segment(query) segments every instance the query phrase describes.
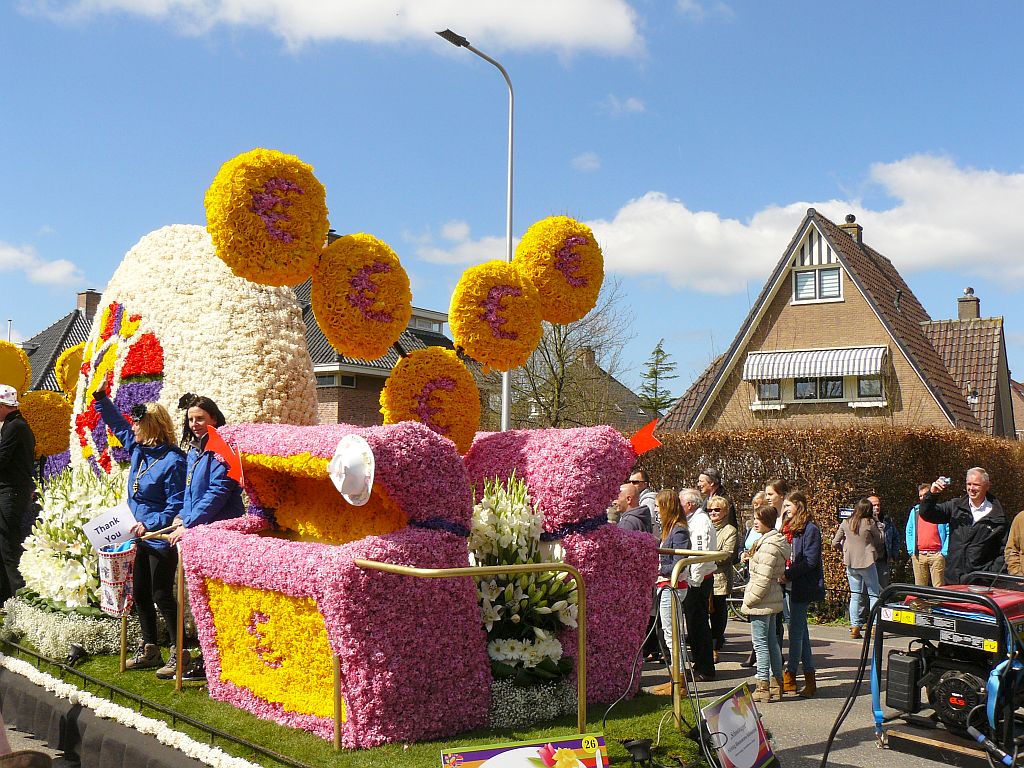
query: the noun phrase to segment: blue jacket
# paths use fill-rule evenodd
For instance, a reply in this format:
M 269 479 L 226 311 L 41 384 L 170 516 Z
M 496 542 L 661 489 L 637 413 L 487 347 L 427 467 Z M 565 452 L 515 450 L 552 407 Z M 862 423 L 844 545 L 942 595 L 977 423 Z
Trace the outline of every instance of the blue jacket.
M 691 541 L 688 529 L 684 527 L 676 525 L 661 544 L 661 548 L 672 549 L 691 549 Z M 660 554 L 660 560 L 659 575 L 664 578 L 670 578 L 675 563 L 682 559 L 682 556 Z M 688 568 L 684 567 L 680 574 L 680 580 L 688 580 Z
M 221 458 L 211 451 L 194 446 L 189 449 L 187 457 L 187 470 L 183 508 L 181 512 L 181 518 L 186 528 L 238 517 L 244 514 L 240 485 L 227 475 L 228 468 Z
M 885 552 L 878 555 L 876 562 L 882 561 L 891 562 L 895 560 L 899 554 L 899 538 L 896 523 L 892 517 L 886 516 L 883 521 L 883 525 Z
M 916 533 L 918 515 L 920 508 L 920 504 L 913 506 L 909 514 L 906 532 L 906 551 L 912 555 L 918 554 L 917 550 Z M 949 525 L 944 523 L 937 526 L 941 544 L 941 554 L 945 557 L 948 553 L 948 537 Z
M 137 522 L 142 523 L 149 532 L 169 526 L 182 509 L 186 474 L 184 453 L 176 446 L 164 444 L 155 446 L 147 446 L 136 441 L 130 424 L 107 396 L 95 400 L 96 407 L 103 420 L 128 452 L 130 457 L 130 468 L 128 478 L 128 504 Z M 166 541 L 153 540 L 139 543 L 157 548 L 169 546 Z
M 807 523 L 803 531 L 793 535 L 791 561 L 785 572 L 791 601 L 799 603 L 809 603 L 825 599 L 825 589 L 822 556 L 822 541 L 820 528 L 812 521 Z

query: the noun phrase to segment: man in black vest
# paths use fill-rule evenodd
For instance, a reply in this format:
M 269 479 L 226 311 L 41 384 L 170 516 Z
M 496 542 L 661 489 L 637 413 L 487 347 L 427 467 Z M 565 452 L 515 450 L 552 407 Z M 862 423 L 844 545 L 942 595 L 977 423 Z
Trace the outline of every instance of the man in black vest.
M 5 601 L 24 585 L 19 569 L 23 543 L 29 532 L 26 523 L 29 519 L 34 487 L 33 474 L 35 451 L 35 438 L 28 424 L 18 409 L 19 404 L 17 391 L 9 385 L 0 385 L 0 562 L 0 602 Z

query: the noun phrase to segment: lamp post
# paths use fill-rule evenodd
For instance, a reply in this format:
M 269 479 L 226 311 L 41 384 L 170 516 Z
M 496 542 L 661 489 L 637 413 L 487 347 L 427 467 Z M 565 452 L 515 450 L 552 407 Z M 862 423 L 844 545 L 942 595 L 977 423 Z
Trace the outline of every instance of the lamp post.
M 509 97 L 508 124 L 507 181 L 506 240 L 506 259 L 510 263 L 513 257 L 512 223 L 513 213 L 513 160 L 514 94 L 511 80 L 506 70 L 499 62 L 472 46 L 466 38 L 447 29 L 436 33 L 441 37 L 456 47 L 465 48 L 494 66 L 500 71 L 507 85 Z M 511 392 L 510 373 L 506 371 L 502 373 L 501 410 L 501 431 L 507 431 L 510 427 L 510 414 Z

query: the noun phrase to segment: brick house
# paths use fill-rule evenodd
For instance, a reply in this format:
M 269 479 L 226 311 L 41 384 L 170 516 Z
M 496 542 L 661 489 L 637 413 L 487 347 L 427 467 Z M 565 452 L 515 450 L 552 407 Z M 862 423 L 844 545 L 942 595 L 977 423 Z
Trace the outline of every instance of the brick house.
M 801 427 L 858 424 L 924 425 L 966 429 L 1015 439 L 1014 417 L 1002 317 L 980 318 L 980 301 L 969 288 L 958 301 L 958 319 L 933 321 L 890 261 L 865 243 L 862 228 L 851 214 L 838 226 L 811 208 L 806 215 L 727 351 L 713 361 L 659 423 L 659 431 L 747 428 L 760 425 Z
M 78 293 L 76 308 L 42 331 L 20 345 L 28 357 L 31 369 L 30 389 L 60 391 L 56 378 L 55 367 L 56 360 L 63 351 L 71 347 L 85 342 L 88 338 L 92 323 L 101 299 L 101 294 L 93 289 Z

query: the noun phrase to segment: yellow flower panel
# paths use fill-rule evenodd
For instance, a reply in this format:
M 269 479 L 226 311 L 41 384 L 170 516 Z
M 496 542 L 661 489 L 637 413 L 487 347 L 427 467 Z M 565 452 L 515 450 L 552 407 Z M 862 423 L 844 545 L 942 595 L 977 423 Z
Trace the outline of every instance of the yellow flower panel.
M 375 483 L 367 504 L 360 507 L 352 506 L 344 500 L 328 477 L 327 460 L 306 454 L 289 457 L 243 454 L 242 459 L 246 480 L 264 506 L 274 509 L 278 525 L 299 535 L 302 539 L 334 544 L 343 544 L 373 535 L 382 535 L 402 529 L 408 525 L 408 517 L 380 484 Z
M 84 342 L 64 350 L 60 355 L 55 363 L 55 373 L 58 385 L 69 399 L 73 399 L 80 375 L 80 371 L 83 361 Z
M 46 390 L 39 390 L 27 393 L 20 397 L 20 410 L 31 428 L 35 437 L 35 455 L 36 459 L 61 453 L 67 450 L 69 446 L 72 406 L 61 394 Z
M 333 717 L 333 661 L 324 620 L 313 599 L 288 596 L 282 593 L 208 579 L 206 585 L 220 659 L 222 679 L 244 688 L 266 701 L 281 705 L 286 711 L 321 717 Z
M 7 341 L 0 341 L 0 384 L 5 384 L 13 387 L 19 394 L 27 391 L 30 382 L 31 370 L 27 355 L 21 348 Z

